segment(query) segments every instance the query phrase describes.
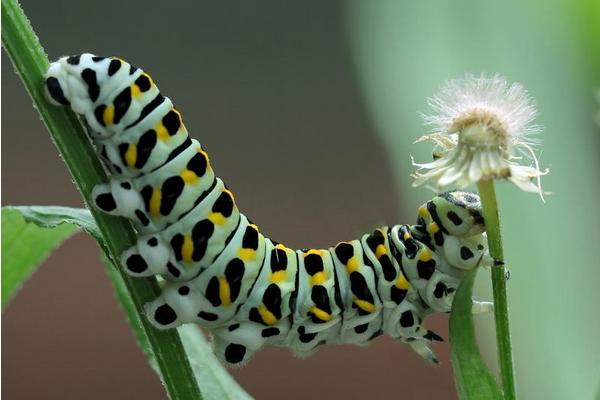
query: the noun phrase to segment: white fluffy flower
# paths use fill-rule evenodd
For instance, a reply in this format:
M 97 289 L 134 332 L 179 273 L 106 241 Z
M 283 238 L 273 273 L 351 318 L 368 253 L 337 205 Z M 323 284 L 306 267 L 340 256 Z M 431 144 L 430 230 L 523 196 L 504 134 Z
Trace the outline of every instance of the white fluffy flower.
M 535 106 L 524 88 L 518 84 L 509 85 L 505 78 L 497 75 L 492 77 L 467 75 L 462 80 L 452 80 L 445 83 L 437 95 L 429 99 L 430 113 L 423 115 L 425 123 L 432 128 L 434 133 L 423 136 L 417 141 L 432 140 L 436 145 L 433 162 L 422 164 L 412 163 L 420 169 L 415 174 L 414 187 L 430 181 L 439 186 L 455 185 L 461 187 L 483 180 L 503 178 L 511 181 L 523 190 L 541 193 L 540 177 L 548 171 L 540 171 L 537 159 L 532 149 L 535 142 L 530 136 L 540 131 L 540 127 L 532 124 L 537 114 Z M 521 165 L 525 161 L 529 161 L 528 165 Z

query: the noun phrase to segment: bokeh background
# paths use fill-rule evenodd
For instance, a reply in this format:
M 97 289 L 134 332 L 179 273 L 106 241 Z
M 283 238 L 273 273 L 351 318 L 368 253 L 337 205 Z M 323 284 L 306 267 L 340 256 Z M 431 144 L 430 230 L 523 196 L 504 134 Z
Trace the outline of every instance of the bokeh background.
M 600 5 L 596 0 L 420 1 L 323 1 L 189 2 L 23 0 L 23 6 L 51 58 L 84 51 L 120 56 L 150 72 L 163 90 L 183 113 L 189 131 L 209 149 L 215 169 L 235 192 L 241 208 L 269 234 L 291 246 L 326 246 L 379 225 L 414 221 L 416 207 L 432 195 L 429 190 L 410 188 L 410 153 L 420 160 L 430 159 L 430 146 L 410 144 L 425 131 L 417 113 L 444 80 L 470 72 L 497 72 L 524 84 L 536 99 L 541 113 L 538 123 L 545 125 L 540 152 L 542 166 L 552 169 L 543 186 L 553 193 L 544 205 L 536 195 L 523 193 L 506 184 L 499 189 L 507 262 L 512 274 L 509 283 L 512 326 L 519 392 L 523 399 L 591 399 L 600 385 L 599 267 L 596 252 L 600 238 L 600 220 L 598 210 L 599 131 L 600 49 Z M 2 315 L 2 394 L 11 399 L 132 398 L 165 399 L 161 385 L 136 347 L 103 270 L 94 241 L 80 233 L 50 257 Z M 265 349 L 246 367 L 231 372 L 256 399 L 361 398 L 451 399 L 456 398 L 446 343 L 436 347 L 444 365 L 434 369 L 395 341 L 383 337 L 366 349 L 345 346 L 324 348 L 307 360 L 296 359 L 285 349 Z M 2 59 L 2 204 L 36 204 L 83 205 L 66 170 L 4 53 Z M 490 363 L 494 363 L 491 317 L 477 317 L 482 346 Z M 479 274 L 478 295 L 490 298 L 488 273 Z M 434 316 L 428 325 L 447 336 L 447 318 Z

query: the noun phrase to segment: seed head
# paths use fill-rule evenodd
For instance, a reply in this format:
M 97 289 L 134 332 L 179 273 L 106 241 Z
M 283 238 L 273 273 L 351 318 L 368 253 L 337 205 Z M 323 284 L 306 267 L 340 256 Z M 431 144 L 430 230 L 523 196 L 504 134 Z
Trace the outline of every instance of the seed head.
M 454 185 L 464 187 L 481 180 L 496 179 L 507 179 L 514 183 L 522 190 L 536 192 L 543 195 L 539 178 L 549 171 L 540 171 L 538 161 L 533 149 L 536 142 L 531 136 L 541 130 L 539 126 L 533 124 L 537 111 L 530 96 L 520 84 L 509 85 L 504 77 L 496 75 L 490 77 L 466 75 L 463 79 L 449 81 L 444 84 L 438 94 L 428 99 L 430 112 L 422 115 L 425 123 L 433 129 L 433 133 L 422 136 L 417 142 L 428 140 L 433 141 L 436 145 L 433 162 L 421 164 L 413 162 L 420 169 L 412 176 L 416 179 L 412 185 L 417 186 L 429 181 L 438 186 Z

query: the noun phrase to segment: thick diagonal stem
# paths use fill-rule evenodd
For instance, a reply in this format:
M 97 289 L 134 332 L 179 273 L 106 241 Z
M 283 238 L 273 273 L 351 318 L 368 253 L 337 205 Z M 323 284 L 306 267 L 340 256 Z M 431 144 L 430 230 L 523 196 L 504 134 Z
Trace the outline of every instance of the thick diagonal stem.
M 97 158 L 93 147 L 74 114 L 67 110 L 52 106 L 45 100 L 43 90 L 44 78 L 49 62 L 39 41 L 22 9 L 15 0 L 2 0 L 1 6 L 2 26 L 2 43 L 42 119 L 48 128 L 52 138 L 71 174 L 77 187 L 87 204 L 91 203 L 91 192 L 94 185 L 106 181 L 106 176 Z M 193 372 L 177 331 L 157 331 L 143 318 L 142 329 L 147 336 L 163 382 L 171 399 L 201 399 Z M 90 209 L 107 244 L 112 262 L 118 264 L 118 255 L 132 244 L 136 234 L 126 220 L 109 216 L 101 213 L 92 207 Z M 156 279 L 133 279 L 119 271 L 126 285 L 137 312 L 142 313 L 144 303 L 155 298 L 161 292 Z

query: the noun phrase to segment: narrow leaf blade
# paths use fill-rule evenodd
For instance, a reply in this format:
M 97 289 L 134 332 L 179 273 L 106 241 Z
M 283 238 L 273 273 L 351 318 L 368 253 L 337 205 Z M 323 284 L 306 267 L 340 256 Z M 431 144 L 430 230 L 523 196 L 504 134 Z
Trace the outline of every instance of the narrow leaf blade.
M 494 400 L 504 398 L 494 377 L 487 367 L 481 357 L 476 340 L 472 314 L 472 288 L 477 271 L 472 271 L 467 274 L 459 287 L 454 299 L 450 321 L 450 334 L 451 356 L 455 382 L 460 400 Z
M 189 358 L 195 376 L 198 381 L 202 383 L 203 393 L 205 400 L 218 400 L 222 399 L 239 400 L 248 400 L 253 398 L 248 393 L 243 390 L 217 359 L 210 347 L 204 335 L 198 327 L 192 324 L 188 324 L 178 328 L 179 333 L 186 352 Z
M 114 264 L 111 263 L 107 255 L 103 253 L 102 258 L 107 274 L 110 279 L 118 301 L 125 313 L 127 321 L 136 339 L 138 345 L 145 355 L 151 368 L 160 376 L 160 371 L 157 364 L 156 357 L 142 324 L 141 315 L 137 312 L 126 285 Z

